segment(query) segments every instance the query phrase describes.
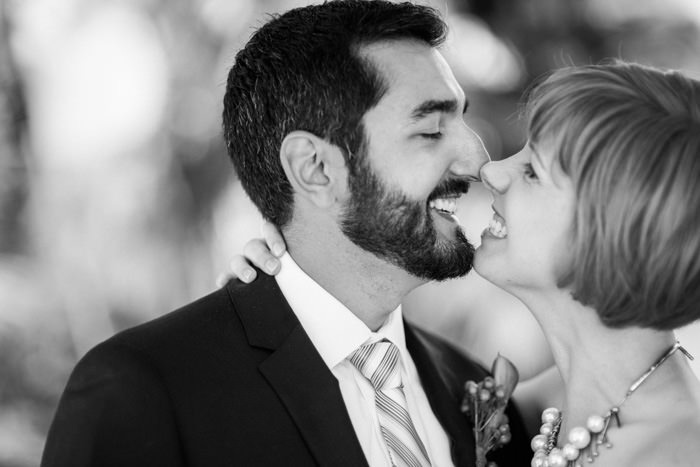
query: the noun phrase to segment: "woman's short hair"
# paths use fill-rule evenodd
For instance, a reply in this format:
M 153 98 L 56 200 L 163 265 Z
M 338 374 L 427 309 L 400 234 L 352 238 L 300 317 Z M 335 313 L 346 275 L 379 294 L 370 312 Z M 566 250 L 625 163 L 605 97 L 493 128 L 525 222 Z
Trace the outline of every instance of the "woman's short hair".
M 577 201 L 573 241 L 574 259 L 570 269 L 560 280 L 560 286 L 570 286 L 576 300 L 595 309 L 603 323 L 611 327 L 637 326 L 662 330 L 677 328 L 700 318 L 700 83 L 676 71 L 665 71 L 641 65 L 616 61 L 612 63 L 566 68 L 554 72 L 532 89 L 525 108 L 531 142 L 554 148 L 556 159 L 575 186 Z

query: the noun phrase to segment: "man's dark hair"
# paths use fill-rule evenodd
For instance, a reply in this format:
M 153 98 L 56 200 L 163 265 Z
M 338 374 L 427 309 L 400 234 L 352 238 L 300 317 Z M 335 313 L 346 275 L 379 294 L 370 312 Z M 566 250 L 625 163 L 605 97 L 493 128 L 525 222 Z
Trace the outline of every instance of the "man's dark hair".
M 307 131 L 341 148 L 352 177 L 365 137 L 361 121 L 364 114 L 377 104 L 386 91 L 385 81 L 378 71 L 358 54 L 361 46 L 392 39 L 410 39 L 422 41 L 436 48 L 445 40 L 446 26 L 436 11 L 428 7 L 407 3 L 393 3 L 381 0 L 338 0 L 297 8 L 275 17 L 256 31 L 245 47 L 239 52 L 229 73 L 224 101 L 223 124 L 227 149 L 244 188 L 264 217 L 282 228 L 292 219 L 293 190 L 285 175 L 279 159 L 280 146 L 285 136 L 295 130 Z

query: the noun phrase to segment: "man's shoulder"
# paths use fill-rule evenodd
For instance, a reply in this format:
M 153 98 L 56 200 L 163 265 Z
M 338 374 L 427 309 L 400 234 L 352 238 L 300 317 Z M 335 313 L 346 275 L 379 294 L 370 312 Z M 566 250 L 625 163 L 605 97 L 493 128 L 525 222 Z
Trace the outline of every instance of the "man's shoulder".
M 248 351 L 251 347 L 250 332 L 273 333 L 278 322 L 268 316 L 276 316 L 280 313 L 274 310 L 281 307 L 268 289 L 274 287 L 260 280 L 248 285 L 232 279 L 225 286 L 162 316 L 121 331 L 92 349 L 85 357 L 94 359 L 98 357 L 103 360 L 107 356 L 113 359 L 140 360 L 159 367 L 181 365 L 208 357 L 231 360 L 237 354 Z M 258 330 L 258 320 L 264 322 L 264 330 Z
M 106 345 L 123 345 L 147 348 L 195 340 L 211 333 L 220 333 L 241 326 L 240 313 L 252 311 L 264 314 L 265 309 L 278 305 L 269 298 L 269 281 L 256 281 L 248 285 L 237 280 L 231 280 L 224 286 L 164 315 L 127 329 L 116 334 L 105 342 Z
M 213 337 L 225 328 L 235 327 L 235 313 L 230 303 L 226 290 L 222 288 L 206 295 L 182 307 L 156 318 L 126 329 L 117 333 L 94 347 L 83 357 L 75 369 L 79 371 L 95 367 L 106 369 L 111 367 L 115 369 L 157 367 L 160 360 L 170 359 L 175 360 L 181 358 L 181 354 L 197 354 L 194 349 L 211 341 Z
M 200 332 L 217 329 L 224 323 L 229 323 L 233 321 L 235 313 L 225 287 L 221 288 L 206 295 L 190 303 L 156 318 L 119 332 L 100 345 L 107 346 L 112 345 L 139 348 L 155 347 L 193 338 Z
M 232 281 L 224 287 L 214 291 L 186 305 L 159 317 L 119 332 L 89 350 L 79 361 L 71 374 L 69 389 L 76 390 L 99 387 L 122 391 L 124 387 L 134 388 L 135 392 L 163 391 L 165 387 L 188 386 L 182 379 L 183 374 L 195 379 L 221 373 L 223 368 L 243 371 L 265 358 L 266 352 L 251 344 L 235 301 L 235 293 L 241 286 Z M 267 300 L 261 299 L 261 308 L 250 313 L 264 313 Z
M 258 389 L 265 388 L 257 365 L 269 355 L 269 351 L 251 346 L 229 285 L 162 316 L 120 332 L 91 349 L 77 364 L 71 374 L 59 404 L 46 448 L 45 459 L 71 459 L 71 462 L 46 465 L 182 465 L 184 459 L 180 442 L 185 435 L 199 456 L 210 451 L 210 446 L 231 446 L 230 441 L 224 435 L 201 437 L 199 427 L 216 427 L 218 433 L 241 433 L 232 416 L 246 411 L 239 408 L 248 401 L 259 401 Z M 89 447 L 80 453 L 84 461 L 73 459 L 74 454 L 65 449 L 78 445 Z M 259 301 L 263 312 L 272 302 L 263 298 Z

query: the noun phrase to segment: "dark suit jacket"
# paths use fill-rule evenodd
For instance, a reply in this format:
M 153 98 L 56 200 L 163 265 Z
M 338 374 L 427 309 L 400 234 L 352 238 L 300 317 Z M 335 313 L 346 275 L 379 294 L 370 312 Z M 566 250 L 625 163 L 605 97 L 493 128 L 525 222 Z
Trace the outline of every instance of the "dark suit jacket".
M 125 466 L 315 466 L 368 466 L 343 402 L 338 383 L 320 357 L 273 279 L 262 274 L 249 286 L 233 280 L 226 287 L 165 316 L 123 332 L 95 347 L 79 362 L 71 376 L 50 429 L 42 461 L 42 467 Z M 406 324 L 406 340 L 433 410 L 451 439 L 453 459 L 458 466 L 474 466 L 474 445 L 470 426 L 459 410 L 465 379 L 481 380 L 487 372 L 441 340 Z M 514 439 L 508 448 L 501 451 L 500 467 L 529 464 L 529 445 L 517 413 L 509 411 Z

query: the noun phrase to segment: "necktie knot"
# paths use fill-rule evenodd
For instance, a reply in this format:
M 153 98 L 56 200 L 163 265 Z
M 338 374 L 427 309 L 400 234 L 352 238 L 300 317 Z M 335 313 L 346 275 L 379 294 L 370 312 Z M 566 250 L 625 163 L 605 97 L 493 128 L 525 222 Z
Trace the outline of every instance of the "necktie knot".
M 398 348 L 386 339 L 378 342 L 362 345 L 348 359 L 372 385 L 375 391 L 375 402 L 380 429 L 386 445 L 392 465 L 398 467 L 430 467 L 431 463 L 427 451 L 418 434 L 409 414 L 400 374 L 400 354 Z
M 392 343 L 387 340 L 383 340 L 374 343 L 362 345 L 350 356 L 350 360 L 363 376 L 369 380 L 376 391 L 403 387 L 402 386 L 399 368 L 400 356 L 398 348 Z

